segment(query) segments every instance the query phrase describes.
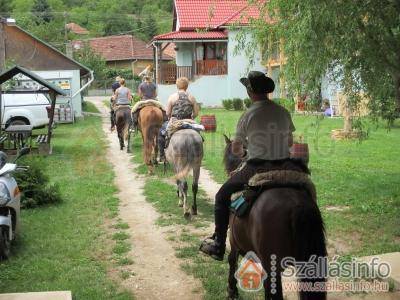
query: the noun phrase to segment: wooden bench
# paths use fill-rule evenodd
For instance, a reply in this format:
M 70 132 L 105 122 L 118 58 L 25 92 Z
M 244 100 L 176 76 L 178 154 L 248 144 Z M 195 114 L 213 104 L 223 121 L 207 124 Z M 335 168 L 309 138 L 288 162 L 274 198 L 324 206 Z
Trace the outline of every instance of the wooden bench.
M 41 134 L 37 137 L 36 142 L 39 144 L 47 143 L 48 139 L 48 135 L 46 134 Z

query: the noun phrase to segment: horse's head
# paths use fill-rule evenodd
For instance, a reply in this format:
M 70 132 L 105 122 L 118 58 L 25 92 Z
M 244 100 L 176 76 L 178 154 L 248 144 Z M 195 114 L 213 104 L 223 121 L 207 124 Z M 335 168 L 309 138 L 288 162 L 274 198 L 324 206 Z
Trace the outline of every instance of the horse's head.
M 224 161 L 225 171 L 229 174 L 233 171 L 237 169 L 242 161 L 242 159 L 232 153 L 232 142 L 224 133 L 225 142 L 226 144 L 224 152 Z

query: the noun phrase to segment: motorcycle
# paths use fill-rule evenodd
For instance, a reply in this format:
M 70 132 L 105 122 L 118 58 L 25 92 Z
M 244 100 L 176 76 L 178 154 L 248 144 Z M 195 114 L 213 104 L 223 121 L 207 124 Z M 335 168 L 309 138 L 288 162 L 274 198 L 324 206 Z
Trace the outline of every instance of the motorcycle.
M 22 148 L 12 163 L 7 163 L 7 155 L 3 152 L 0 151 L 0 260 L 8 259 L 10 255 L 11 243 L 15 238 L 20 226 L 20 202 L 21 194 L 16 181 L 12 174 L 17 171 L 26 171 L 28 167 L 17 166 L 16 161 L 23 156 L 30 152 L 30 148 Z

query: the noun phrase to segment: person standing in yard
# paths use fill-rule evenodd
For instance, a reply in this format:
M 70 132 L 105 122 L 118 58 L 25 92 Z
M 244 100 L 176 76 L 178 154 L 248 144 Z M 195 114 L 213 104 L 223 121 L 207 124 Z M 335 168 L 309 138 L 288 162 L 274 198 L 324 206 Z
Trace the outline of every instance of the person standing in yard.
M 199 109 L 195 98 L 190 94 L 187 91 L 189 85 L 189 81 L 186 77 L 182 77 L 177 79 L 176 84 L 178 91 L 170 96 L 167 103 L 166 112 L 167 117 L 170 121 L 174 119 L 182 120 L 183 119 L 193 119 L 197 117 Z M 160 161 L 165 160 L 166 133 L 169 121 L 165 121 L 160 131 L 158 138 L 159 147 L 160 155 Z
M 110 114 L 111 126 L 111 130 L 112 132 L 115 128 L 115 113 L 114 109 L 115 95 L 116 90 L 120 87 L 120 82 L 121 78 L 122 77 L 118 76 L 115 78 L 115 82 L 112 85 L 112 93 L 113 93 L 110 100 Z
M 273 92 L 275 87 L 273 80 L 261 72 L 255 71 L 251 71 L 247 78 L 242 78 L 240 81 L 246 88 L 252 103 L 250 107 L 241 117 L 237 125 L 236 136 L 232 143 L 232 153 L 243 158 L 246 154 L 245 148 L 247 148 L 247 160 L 242 168 L 234 172 L 227 181 L 222 186 L 215 197 L 215 232 L 213 236 L 203 241 L 199 250 L 217 260 L 223 260 L 229 220 L 231 197 L 233 193 L 243 190 L 249 179 L 258 172 L 263 171 L 267 171 L 289 160 L 290 152 L 289 150 L 293 143 L 293 135 L 292 133 L 295 129 L 290 114 L 286 109 L 272 101 L 268 98 L 268 94 Z
M 138 88 L 138 95 L 140 96 L 141 100 L 156 99 L 157 95 L 157 88 L 155 84 L 152 81 L 150 76 L 145 76 L 144 78 L 144 82 L 141 83 Z

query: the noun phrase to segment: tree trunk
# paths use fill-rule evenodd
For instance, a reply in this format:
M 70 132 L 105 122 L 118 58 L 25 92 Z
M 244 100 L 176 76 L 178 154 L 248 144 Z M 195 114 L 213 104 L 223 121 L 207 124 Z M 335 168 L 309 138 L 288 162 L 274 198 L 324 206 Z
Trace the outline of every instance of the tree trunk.
M 347 96 L 345 96 L 344 99 L 345 102 L 343 114 L 344 120 L 344 132 L 346 133 L 350 133 L 352 130 L 352 112 L 349 101 Z

